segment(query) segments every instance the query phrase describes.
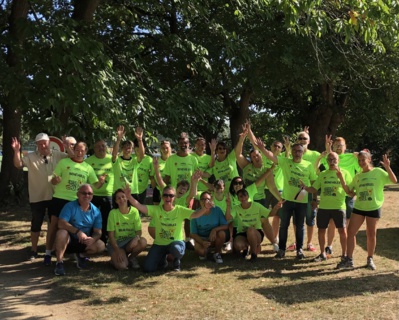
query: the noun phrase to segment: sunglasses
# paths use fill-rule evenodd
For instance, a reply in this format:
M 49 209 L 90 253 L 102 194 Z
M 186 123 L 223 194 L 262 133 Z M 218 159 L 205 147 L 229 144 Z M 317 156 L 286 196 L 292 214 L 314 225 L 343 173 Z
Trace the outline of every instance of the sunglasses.
M 306 137 L 298 137 L 298 140 L 308 140 L 308 138 Z
M 236 181 L 232 184 L 235 185 L 243 185 L 243 181 Z
M 85 196 L 91 196 L 94 194 L 90 192 L 81 192 L 79 193 Z
M 163 197 L 168 198 L 173 198 L 176 196 L 173 194 L 163 194 Z

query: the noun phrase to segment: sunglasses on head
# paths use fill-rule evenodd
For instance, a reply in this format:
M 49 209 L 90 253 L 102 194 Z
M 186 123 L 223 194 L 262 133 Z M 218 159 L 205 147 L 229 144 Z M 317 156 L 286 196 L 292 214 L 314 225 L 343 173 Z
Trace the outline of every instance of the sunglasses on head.
M 173 194 L 163 194 L 163 197 L 168 198 L 173 198 L 176 196 Z

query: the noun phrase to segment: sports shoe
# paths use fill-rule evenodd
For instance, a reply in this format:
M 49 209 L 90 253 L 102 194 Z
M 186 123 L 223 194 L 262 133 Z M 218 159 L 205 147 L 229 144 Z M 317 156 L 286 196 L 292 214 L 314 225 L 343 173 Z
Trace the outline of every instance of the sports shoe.
M 57 262 L 56 265 L 54 272 L 55 272 L 55 275 L 62 276 L 66 275 L 65 274 L 64 266 L 63 262 Z
M 173 270 L 178 272 L 181 271 L 181 266 L 180 259 L 175 258 L 173 262 Z
M 279 250 L 275 256 L 274 258 L 279 259 L 281 259 L 285 257 L 285 251 L 283 250 Z
M 214 261 L 219 264 L 222 264 L 223 262 L 223 260 L 220 253 L 214 253 L 213 256 Z
M 129 258 L 129 263 L 128 263 L 131 268 L 134 269 L 140 269 L 140 267 L 139 263 L 137 259 L 138 258 L 134 256 Z
M 255 262 L 257 259 L 257 254 L 251 253 L 251 258 L 248 260 L 247 261 L 251 262 Z
M 354 268 L 353 259 L 354 258 L 342 257 L 341 256 L 341 261 L 338 263 L 336 268 L 339 269 L 352 269 Z
M 246 250 L 243 250 L 241 254 L 244 259 L 245 259 L 248 254 L 249 250 L 248 252 L 248 249 L 244 249 Z
M 300 260 L 305 258 L 304 254 L 303 253 L 302 249 L 301 249 L 297 251 L 296 258 Z
M 325 255 L 324 254 L 320 254 L 312 260 L 315 262 L 319 262 L 324 261 L 327 259 Z
M 326 247 L 325 248 L 325 254 L 327 258 L 330 258 L 331 257 L 333 252 L 332 247 L 328 246 Z
M 296 249 L 296 243 L 291 244 L 290 246 L 288 246 L 286 250 L 289 251 L 295 251 Z
M 79 253 L 76 253 L 74 254 L 78 270 L 79 269 L 85 269 L 87 267 L 86 262 L 86 257 L 81 257 Z
M 273 245 L 273 250 L 274 252 L 278 252 L 279 251 L 279 247 L 278 243 L 273 243 L 272 247 Z
M 186 243 L 185 241 L 186 249 L 189 250 L 193 251 L 194 249 L 194 240 L 192 239 L 187 240 L 189 239 L 187 239 Z
M 371 257 L 367 257 L 367 268 L 371 270 L 376 270 L 376 267 L 373 261 L 373 258 Z
M 313 246 L 314 245 L 310 243 L 310 244 L 307 245 L 307 251 L 310 251 L 315 252 L 317 249 Z
M 29 256 L 29 260 L 31 261 L 35 260 L 38 256 L 37 252 L 33 251 L 31 251 Z
M 232 246 L 230 241 L 229 241 L 225 243 L 223 249 L 224 251 L 228 252 L 232 250 Z
M 44 258 L 44 265 L 46 266 L 50 266 L 51 264 L 51 255 L 45 255 Z

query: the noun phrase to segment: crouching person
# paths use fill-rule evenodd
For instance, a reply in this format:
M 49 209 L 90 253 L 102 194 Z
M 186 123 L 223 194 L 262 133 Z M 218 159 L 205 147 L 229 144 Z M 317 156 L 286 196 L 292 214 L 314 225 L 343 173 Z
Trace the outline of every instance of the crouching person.
M 128 205 L 127 197 L 122 189 L 117 189 L 113 195 L 113 204 L 114 208 L 109 214 L 107 226 L 108 236 L 108 242 L 107 246 L 111 259 L 112 265 L 118 270 L 128 269 L 129 266 L 134 269 L 139 269 L 140 267 L 136 256 L 146 248 L 147 242 L 145 238 L 141 236 L 142 232 L 142 226 L 139 211 L 135 208 Z
M 91 203 L 93 196 L 93 190 L 89 184 L 84 184 L 79 187 L 77 194 L 78 199 L 70 202 L 65 205 L 62 210 L 59 217 L 58 226 L 59 230 L 57 231 L 55 244 L 56 248 L 57 263 L 55 270 L 55 274 L 60 276 L 65 275 L 64 265 L 63 260 L 65 252 L 70 253 L 75 253 L 75 257 L 78 269 L 82 269 L 86 268 L 86 255 L 96 254 L 104 251 L 105 247 L 104 242 L 100 240 L 102 233 L 102 223 L 101 212 Z

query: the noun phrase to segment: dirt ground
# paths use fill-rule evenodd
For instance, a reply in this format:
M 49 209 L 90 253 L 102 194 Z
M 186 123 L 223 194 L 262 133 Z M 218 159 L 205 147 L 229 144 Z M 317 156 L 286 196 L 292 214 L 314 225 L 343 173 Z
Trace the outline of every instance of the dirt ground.
M 58 278 L 53 274 L 54 265 L 46 268 L 42 263 L 43 255 L 32 262 L 27 260 L 29 249 L 29 207 L 22 207 L 9 210 L 0 210 L 0 225 L 1 229 L 0 242 L 0 319 L 91 319 L 90 308 L 85 303 L 85 299 L 79 299 L 75 296 L 71 297 L 59 290 L 57 284 Z M 385 193 L 385 201 L 383 209 L 383 217 L 385 210 L 394 211 L 397 220 L 399 193 L 396 188 Z M 379 225 L 380 228 L 391 228 L 393 224 L 397 225 L 397 221 L 386 221 L 382 218 Z M 92 259 L 96 261 L 105 261 L 110 259 L 105 255 Z M 40 240 L 42 253 L 44 250 L 44 231 Z M 143 230 L 146 230 L 146 223 L 143 223 Z

